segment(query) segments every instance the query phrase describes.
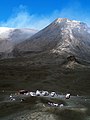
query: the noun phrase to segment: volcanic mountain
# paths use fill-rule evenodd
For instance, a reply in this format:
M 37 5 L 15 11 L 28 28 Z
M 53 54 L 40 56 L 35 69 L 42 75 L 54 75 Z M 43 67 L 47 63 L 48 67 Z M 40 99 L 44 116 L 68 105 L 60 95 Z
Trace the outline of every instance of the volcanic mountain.
M 29 52 L 43 52 L 48 51 L 49 53 L 56 54 L 63 56 L 66 58 L 70 56 L 74 56 L 71 59 L 77 58 L 79 60 L 88 61 L 89 63 L 90 59 L 90 29 L 85 23 L 77 21 L 71 20 L 64 18 L 58 18 L 48 26 L 34 35 L 30 38 L 25 41 L 24 41 L 16 46 L 16 47 L 19 51 L 20 52 L 26 53 Z
M 7 90 L 13 90 L 15 89 L 16 91 L 20 89 L 29 89 L 30 91 L 34 91 L 38 89 L 41 90 L 56 91 L 62 93 L 70 93 L 73 95 L 81 95 L 79 94 L 86 95 L 90 95 L 90 28 L 84 23 L 72 20 L 60 18 L 58 18 L 48 26 L 35 34 L 31 37 L 21 42 L 15 45 L 12 51 L 10 56 L 13 56 L 13 58 L 0 60 L 0 89 L 2 90 L 6 89 Z M 23 39 L 22 35 L 17 32 L 16 36 L 18 36 L 16 38 L 22 37 Z M 4 46 L 1 48 L 5 49 Z

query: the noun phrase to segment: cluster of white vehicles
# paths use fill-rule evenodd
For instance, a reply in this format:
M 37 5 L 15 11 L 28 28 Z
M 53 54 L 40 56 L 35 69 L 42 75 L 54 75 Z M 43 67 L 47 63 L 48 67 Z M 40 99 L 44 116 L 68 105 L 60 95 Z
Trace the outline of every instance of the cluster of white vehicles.
M 26 90 L 20 90 L 19 93 L 20 94 L 28 95 L 33 96 L 46 96 L 55 97 L 59 95 L 55 92 L 48 93 L 50 92 L 46 91 L 41 90 L 43 91 L 37 90 L 35 91 L 37 92 L 30 92 Z M 69 93 L 65 95 L 65 98 L 68 99 L 70 98 L 70 93 Z
M 31 96 L 35 97 L 33 96 L 38 96 L 45 97 L 43 96 L 50 97 L 56 97 L 61 96 L 59 95 L 55 92 L 54 91 L 50 93 L 47 91 L 41 90 L 43 91 L 37 90 L 35 92 L 31 92 L 26 90 L 21 90 L 17 93 L 16 94 L 18 95 Z M 12 94 L 8 97 L 10 97 L 10 100 L 15 101 L 15 99 Z M 70 98 L 70 93 L 69 93 L 65 95 L 65 98 L 68 99 Z M 57 106 L 56 104 L 55 106 Z M 50 104 L 50 103 L 49 102 L 49 104 Z

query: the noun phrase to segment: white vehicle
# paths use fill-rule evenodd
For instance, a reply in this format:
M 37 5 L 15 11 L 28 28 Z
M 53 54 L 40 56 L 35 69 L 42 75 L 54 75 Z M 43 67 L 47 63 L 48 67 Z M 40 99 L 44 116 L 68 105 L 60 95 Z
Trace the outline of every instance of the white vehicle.
M 48 96 L 49 94 L 49 92 L 47 91 L 42 91 L 41 95 L 44 96 Z
M 36 94 L 37 93 L 33 92 L 28 93 L 32 96 L 36 96 Z
M 59 105 L 57 103 L 53 103 L 54 106 L 58 107 Z
M 65 105 L 61 104 L 58 106 L 62 107 Z
M 51 92 L 50 96 L 51 94 L 51 97 L 53 97 L 57 94 L 55 92 Z
M 10 98 L 12 98 L 13 97 L 11 93 Z
M 69 93 L 68 94 L 67 93 L 65 97 L 67 98 L 65 99 L 68 99 L 70 98 L 70 93 Z
M 41 96 L 41 91 L 37 90 L 36 92 L 36 96 Z

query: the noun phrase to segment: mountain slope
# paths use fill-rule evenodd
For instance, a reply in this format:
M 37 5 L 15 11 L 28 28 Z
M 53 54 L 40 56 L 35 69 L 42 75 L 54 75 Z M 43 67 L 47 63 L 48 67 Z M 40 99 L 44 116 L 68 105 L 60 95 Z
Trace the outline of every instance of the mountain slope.
M 30 29 L 23 29 L 25 28 L 21 29 L 9 28 L 4 27 L 0 27 L 0 55 L 4 53 L 4 54 L 11 53 L 13 50 L 15 45 L 29 38 L 37 32 L 36 30 Z
M 1 40 L 5 40 L 6 39 L 15 43 L 17 43 L 21 42 L 26 39 L 29 38 L 37 32 L 37 30 L 25 28 L 20 29 L 10 28 L 4 27 L 0 27 L 0 38 Z
M 78 58 L 78 59 L 82 59 L 86 61 L 90 61 L 90 28 L 84 23 L 67 19 L 59 18 L 52 23 L 48 26 L 33 36 L 25 41 L 17 45 L 18 50 L 21 52 L 40 52 L 49 50 L 49 52 L 54 53 L 56 53 L 65 57 L 66 55 L 66 57 L 70 56 L 74 56 Z

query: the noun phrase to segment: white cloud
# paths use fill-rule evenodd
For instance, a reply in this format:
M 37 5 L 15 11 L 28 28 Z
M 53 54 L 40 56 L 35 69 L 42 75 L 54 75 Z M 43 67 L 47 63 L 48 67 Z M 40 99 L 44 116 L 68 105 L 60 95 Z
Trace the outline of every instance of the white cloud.
M 11 17 L 6 20 L 8 21 L 2 21 L 0 22 L 0 26 L 5 27 L 20 28 L 28 28 L 37 29 L 41 29 L 48 25 L 51 21 L 51 19 L 45 16 L 41 15 L 40 16 L 38 15 L 34 15 L 29 13 L 23 5 L 20 5 L 19 10 L 18 9 L 16 14 L 16 10 Z
M 15 10 L 14 11 L 14 12 L 6 21 L 2 21 L 0 22 L 0 26 L 5 27 L 21 28 L 28 28 L 37 29 L 39 30 L 45 27 L 50 24 L 53 20 L 59 17 L 64 18 L 66 18 L 78 20 L 86 22 L 89 24 L 89 17 L 88 20 L 85 13 L 84 15 L 82 11 L 80 11 L 80 5 L 78 3 L 74 6 L 76 7 L 71 7 L 71 5 L 67 6 L 67 8 L 64 8 L 60 11 L 57 10 L 53 11 L 51 15 L 46 16 L 42 15 L 30 14 L 25 6 L 21 5 Z

